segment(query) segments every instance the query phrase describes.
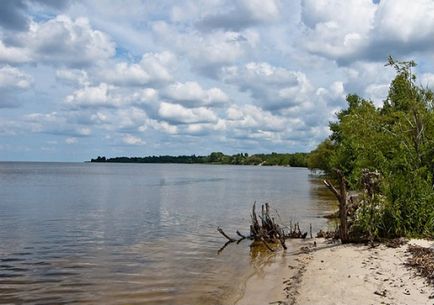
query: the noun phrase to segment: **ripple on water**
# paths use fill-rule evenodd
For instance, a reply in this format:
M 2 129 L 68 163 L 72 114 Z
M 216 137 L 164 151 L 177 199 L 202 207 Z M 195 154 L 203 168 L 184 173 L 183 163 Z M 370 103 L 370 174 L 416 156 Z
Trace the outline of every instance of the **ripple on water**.
M 225 241 L 216 231 L 216 226 L 222 226 L 228 234 L 234 234 L 237 229 L 248 230 L 249 215 L 252 202 L 267 200 L 281 212 L 282 218 L 289 219 L 303 215 L 319 225 L 325 220 L 314 217 L 325 208 L 323 193 L 317 201 L 318 191 L 307 171 L 296 169 L 214 166 L 91 164 L 52 164 L 48 163 L 0 164 L 0 199 L 0 304 L 99 304 L 110 305 L 133 304 L 212 305 L 221 303 L 223 298 L 238 291 L 238 284 L 261 264 L 261 254 L 250 250 L 248 241 L 230 245 L 222 253 L 216 254 Z

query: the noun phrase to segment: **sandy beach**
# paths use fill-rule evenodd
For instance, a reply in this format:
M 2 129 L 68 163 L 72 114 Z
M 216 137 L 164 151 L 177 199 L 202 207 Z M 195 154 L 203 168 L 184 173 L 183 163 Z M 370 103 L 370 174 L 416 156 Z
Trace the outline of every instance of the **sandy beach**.
M 330 244 L 321 239 L 317 239 L 315 248 L 312 240 L 305 242 L 302 246 L 304 250 L 310 249 L 309 253 L 279 253 L 264 267 L 262 271 L 254 275 L 247 281 L 242 298 L 234 304 L 239 305 L 292 304 L 304 305 L 311 304 L 434 304 L 434 286 L 428 283 L 425 278 L 418 276 L 416 270 L 404 265 L 408 258 L 407 248 L 409 244 L 415 244 L 425 247 L 434 247 L 434 241 L 418 240 L 412 240 L 408 243 L 397 248 L 389 248 L 382 244 L 373 248 L 363 245 L 352 245 Z

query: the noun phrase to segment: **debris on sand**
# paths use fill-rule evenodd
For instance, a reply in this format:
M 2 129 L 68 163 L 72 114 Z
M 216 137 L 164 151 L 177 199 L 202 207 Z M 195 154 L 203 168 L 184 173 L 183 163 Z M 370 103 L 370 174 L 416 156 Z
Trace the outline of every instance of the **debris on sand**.
M 401 237 L 401 238 L 390 239 L 385 241 L 385 245 L 390 248 L 398 248 L 408 243 L 408 240 L 404 238 Z
M 412 256 L 408 258 L 406 265 L 416 268 L 420 274 L 428 279 L 431 284 L 434 284 L 434 249 L 430 248 L 423 247 L 416 245 L 408 245 L 408 251 Z

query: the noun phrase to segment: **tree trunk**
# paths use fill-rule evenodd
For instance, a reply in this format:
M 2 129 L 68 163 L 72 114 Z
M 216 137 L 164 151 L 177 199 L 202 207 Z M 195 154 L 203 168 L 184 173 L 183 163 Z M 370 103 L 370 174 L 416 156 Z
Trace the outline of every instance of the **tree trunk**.
M 337 172 L 339 179 L 339 192 L 332 184 L 332 183 L 327 180 L 323 181 L 326 186 L 331 190 L 336 197 L 339 203 L 339 215 L 340 220 L 339 235 L 342 243 L 348 243 L 349 241 L 348 227 L 347 218 L 347 201 L 348 199 L 346 187 L 346 181 L 341 171 L 337 170 Z

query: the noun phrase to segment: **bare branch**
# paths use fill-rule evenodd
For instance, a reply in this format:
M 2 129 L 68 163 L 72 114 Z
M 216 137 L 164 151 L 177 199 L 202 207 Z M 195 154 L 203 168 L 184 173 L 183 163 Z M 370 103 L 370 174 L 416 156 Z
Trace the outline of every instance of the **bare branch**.
M 333 185 L 327 180 L 323 180 L 323 182 L 336 197 L 339 200 L 337 201 L 341 201 L 341 197 L 339 193 Z
M 237 230 L 236 232 L 238 236 L 239 236 L 243 239 L 248 238 L 246 236 L 242 234 Z
M 230 242 L 235 242 L 236 240 L 230 237 L 219 227 L 218 226 L 217 231 L 220 233 Z

